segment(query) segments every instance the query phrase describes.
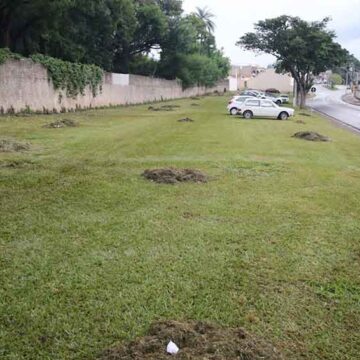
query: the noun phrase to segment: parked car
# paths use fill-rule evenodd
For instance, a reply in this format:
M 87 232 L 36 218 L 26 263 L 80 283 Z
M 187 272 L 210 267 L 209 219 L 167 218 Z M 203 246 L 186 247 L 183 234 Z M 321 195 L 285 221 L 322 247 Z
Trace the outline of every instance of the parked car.
M 289 95 L 283 94 L 281 94 L 280 97 L 282 99 L 282 103 L 289 103 Z
M 265 92 L 266 94 L 270 93 L 268 94 L 280 94 L 280 91 L 278 89 L 272 88 L 268 88 L 270 89 L 266 89 Z
M 281 107 L 274 103 L 273 101 L 265 99 L 266 100 L 260 99 L 248 99 L 244 102 L 243 102 L 238 110 L 238 113 L 243 115 L 244 119 L 250 119 L 254 117 L 268 117 L 275 118 L 283 120 L 287 120 L 290 117 L 294 115 L 294 109 L 285 107 Z
M 239 96 L 235 96 L 230 100 L 228 104 L 227 109 L 229 111 L 230 115 L 236 115 L 238 114 L 238 110 L 245 100 L 255 98 L 252 96 L 245 96 L 241 95 Z
M 239 95 L 243 96 L 247 96 L 258 97 L 259 93 L 257 91 L 249 90 L 243 90 L 245 91 L 241 91 Z
M 284 101 L 282 97 L 280 96 L 276 96 L 272 94 L 268 94 L 264 97 L 261 98 L 266 99 L 267 99 L 272 101 L 278 105 L 281 105 Z

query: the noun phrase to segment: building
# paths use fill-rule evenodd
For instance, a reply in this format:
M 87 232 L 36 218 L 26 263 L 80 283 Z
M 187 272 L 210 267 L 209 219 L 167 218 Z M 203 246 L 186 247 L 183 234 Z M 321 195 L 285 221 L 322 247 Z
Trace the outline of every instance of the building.
M 247 66 L 232 65 L 229 76 L 229 87 L 230 91 L 235 91 L 243 89 L 247 87 L 247 82 L 251 79 L 257 77 L 261 73 L 265 71 L 266 69 L 258 65 L 245 65 Z
M 283 93 L 288 93 L 293 91 L 294 80 L 290 74 L 280 74 L 276 73 L 275 69 L 271 68 L 265 70 L 257 75 L 257 76 L 249 79 L 244 87 L 252 89 L 256 89 L 265 91 L 265 90 L 270 88 L 274 88 L 278 90 Z

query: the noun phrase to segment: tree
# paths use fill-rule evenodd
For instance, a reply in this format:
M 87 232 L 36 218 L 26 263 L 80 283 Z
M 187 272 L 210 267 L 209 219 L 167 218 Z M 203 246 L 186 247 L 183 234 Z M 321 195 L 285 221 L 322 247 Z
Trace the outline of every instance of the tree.
M 338 85 L 341 85 L 343 81 L 342 77 L 341 75 L 337 73 L 333 73 L 332 75 L 331 73 L 330 80 L 331 84 L 330 84 L 333 89 Z
M 284 15 L 279 17 L 262 21 L 255 24 L 255 32 L 246 33 L 236 44 L 250 51 L 251 50 L 271 54 L 277 59 L 276 68 L 277 72 L 290 72 L 296 82 L 298 91 L 297 103 L 302 109 L 305 105 L 306 101 L 306 94 L 312 86 L 314 76 L 335 66 L 341 65 L 345 61 L 347 53 L 338 43 L 334 42 L 335 33 L 327 29 L 327 25 L 330 19 L 326 18 L 321 21 L 307 22 L 297 17 L 293 17 Z
M 156 76 L 161 76 L 171 79 L 179 78 L 184 80 L 184 85 L 189 86 L 193 84 L 208 85 L 227 75 L 228 61 L 216 47 L 215 38 L 212 32 L 214 28 L 213 15 L 206 9 L 200 9 L 198 14 L 183 15 L 182 0 L 0 0 L 0 47 L 8 48 L 13 52 L 26 56 L 38 53 L 74 63 L 95 64 L 108 71 Z M 149 55 L 154 49 L 161 53 L 161 60 L 152 59 Z
M 206 7 L 202 8 L 198 7 L 196 9 L 196 15 L 199 19 L 203 21 L 209 33 L 213 33 L 215 29 L 215 24 L 213 20 L 211 20 L 215 17 L 213 13 Z
M 230 67 L 230 62 L 216 47 L 215 38 L 207 30 L 204 22 L 193 14 L 187 16 L 175 19 L 170 22 L 168 35 L 162 44 L 162 50 L 158 73 L 159 75 L 168 79 L 173 79 L 178 78 L 183 81 L 183 86 L 188 87 L 194 85 L 212 86 L 219 80 L 225 78 L 228 74 Z

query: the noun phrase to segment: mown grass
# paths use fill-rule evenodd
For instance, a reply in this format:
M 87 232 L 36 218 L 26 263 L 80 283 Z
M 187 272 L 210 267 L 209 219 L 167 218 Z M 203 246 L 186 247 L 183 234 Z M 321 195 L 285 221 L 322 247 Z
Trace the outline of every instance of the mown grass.
M 1 240 L 0 339 L 0 357 L 4 359 L 93 359 L 113 344 L 145 333 L 150 323 L 156 319 L 205 320 L 224 325 L 241 326 L 272 341 L 285 352 L 287 359 L 358 359 L 360 351 L 360 157 L 360 138 L 317 116 L 305 117 L 298 115 L 292 121 L 254 120 L 248 121 L 225 114 L 226 97 L 210 97 L 199 100 L 200 107 L 190 106 L 195 100 L 180 100 L 172 103 L 182 106 L 172 112 L 150 112 L 145 105 L 73 114 L 22 118 L 6 117 L 0 119 L 0 136 L 31 143 L 31 151 L 19 153 L 0 153 L 0 236 Z M 197 168 L 212 176 L 208 184 L 160 185 L 145 181 L 140 175 L 144 169 L 167 166 Z M 291 138 L 292 134 L 302 129 L 317 131 L 332 138 L 332 143 L 313 143 Z M 80 128 L 46 129 L 41 125 L 63 117 L 80 121 Z M 178 118 L 192 117 L 195 123 L 177 123 Z M 307 125 L 295 123 L 302 118 Z

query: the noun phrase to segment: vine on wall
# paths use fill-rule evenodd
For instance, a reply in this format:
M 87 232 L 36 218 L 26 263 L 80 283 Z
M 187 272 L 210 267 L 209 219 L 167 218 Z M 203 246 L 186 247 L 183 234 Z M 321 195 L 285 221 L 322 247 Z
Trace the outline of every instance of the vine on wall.
M 73 63 L 50 57 L 40 54 L 30 55 L 30 59 L 35 62 L 41 64 L 46 68 L 55 88 L 66 91 L 66 96 L 74 98 L 79 94 L 84 95 L 86 87 L 89 86 L 94 97 L 101 91 L 101 86 L 103 81 L 104 71 L 98 66 L 85 64 Z M 0 48 L 0 65 L 11 59 L 16 60 L 23 58 L 21 55 L 13 53 L 7 48 Z
M 13 53 L 7 48 L 0 48 L 0 65 L 4 63 L 8 60 L 15 59 L 15 60 L 19 60 L 21 59 L 21 55 Z
M 93 96 L 96 96 L 101 89 L 101 85 L 103 80 L 104 71 L 99 67 L 94 65 L 89 65 L 69 62 L 39 54 L 37 54 L 30 57 L 34 62 L 42 64 L 47 69 L 49 74 L 52 79 L 55 88 L 65 90 L 68 97 L 75 97 L 79 94 L 84 95 L 85 88 L 89 86 L 92 92 Z

